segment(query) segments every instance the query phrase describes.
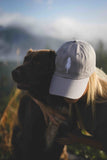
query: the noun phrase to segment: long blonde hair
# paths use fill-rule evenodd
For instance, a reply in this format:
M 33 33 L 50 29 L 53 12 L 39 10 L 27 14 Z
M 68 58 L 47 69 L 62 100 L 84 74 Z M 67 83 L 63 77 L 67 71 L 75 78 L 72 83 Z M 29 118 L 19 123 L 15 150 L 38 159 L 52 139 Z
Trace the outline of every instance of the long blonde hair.
M 90 104 L 90 102 L 93 106 L 97 101 L 98 103 L 107 102 L 107 74 L 104 73 L 101 69 L 97 68 L 96 67 L 96 71 L 90 76 L 88 85 L 87 96 L 87 104 Z

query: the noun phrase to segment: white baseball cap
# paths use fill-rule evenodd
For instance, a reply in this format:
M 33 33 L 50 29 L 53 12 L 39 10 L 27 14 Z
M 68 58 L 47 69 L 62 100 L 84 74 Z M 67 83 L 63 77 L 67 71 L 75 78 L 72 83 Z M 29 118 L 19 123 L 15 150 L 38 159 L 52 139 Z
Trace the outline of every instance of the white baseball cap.
M 96 55 L 94 50 L 92 46 L 87 42 L 77 40 L 75 41 L 70 41 L 65 43 L 60 47 L 56 53 L 55 68 L 56 66 L 55 71 L 52 78 L 49 91 L 50 94 L 55 95 L 61 96 L 73 99 L 77 99 L 81 97 L 83 94 L 87 86 L 89 79 L 90 75 L 95 71 L 96 67 Z

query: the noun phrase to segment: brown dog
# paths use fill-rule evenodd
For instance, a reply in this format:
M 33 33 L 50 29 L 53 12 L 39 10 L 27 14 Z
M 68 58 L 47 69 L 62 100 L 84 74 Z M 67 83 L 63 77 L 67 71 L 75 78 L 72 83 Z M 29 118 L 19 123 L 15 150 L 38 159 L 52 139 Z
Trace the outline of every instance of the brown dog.
M 64 145 L 58 143 L 56 140 L 60 135 L 60 134 L 58 130 L 59 127 L 55 125 L 51 125 L 47 126 L 44 118 L 43 111 L 40 106 L 47 105 L 48 105 L 49 86 L 50 84 L 51 78 L 55 68 L 55 52 L 52 50 L 36 50 L 38 51 L 29 50 L 26 56 L 25 56 L 23 64 L 15 69 L 12 73 L 13 80 L 17 83 L 17 87 L 23 90 L 27 90 L 31 96 L 27 95 L 26 95 L 21 99 L 18 113 L 18 117 L 19 125 L 14 127 L 12 139 L 12 143 L 14 148 L 13 154 L 14 152 L 14 159 L 17 160 L 28 160 L 35 159 L 39 156 L 39 160 L 45 159 L 58 160 L 63 150 Z

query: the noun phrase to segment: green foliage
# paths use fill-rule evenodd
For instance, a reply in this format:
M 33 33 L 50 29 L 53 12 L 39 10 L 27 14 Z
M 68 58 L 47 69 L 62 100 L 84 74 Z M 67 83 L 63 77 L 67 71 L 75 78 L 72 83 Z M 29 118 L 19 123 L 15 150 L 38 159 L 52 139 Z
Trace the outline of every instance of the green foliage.
M 105 50 L 104 45 L 102 41 L 99 41 L 98 46 L 96 50 L 97 66 L 98 66 L 98 67 L 103 69 L 103 72 L 104 70 L 107 74 L 107 50 Z
M 6 151 L 6 153 L 4 155 L 3 152 L 4 152 L 1 148 L 0 153 L 0 160 L 9 160 L 11 156 L 11 152 L 10 151 Z
M 92 147 L 80 144 L 75 144 L 73 145 L 69 145 L 68 147 L 68 151 L 76 155 L 78 155 L 85 158 L 85 159 L 90 160 L 107 160 L 107 155 L 101 150 L 96 149 Z
M 6 109 L 3 114 L 0 122 L 0 160 L 11 160 L 12 148 L 11 143 L 12 129 L 15 123 L 17 123 L 17 114 L 19 103 L 19 101 L 23 93 L 22 91 L 21 93 L 21 90 L 14 88 L 13 88 L 10 95 L 9 96 L 8 106 L 7 104 Z
M 11 76 L 11 72 L 15 67 L 17 65 L 16 62 L 0 62 L 0 117 L 1 117 L 4 110 L 9 100 L 10 93 L 13 87 L 14 83 Z

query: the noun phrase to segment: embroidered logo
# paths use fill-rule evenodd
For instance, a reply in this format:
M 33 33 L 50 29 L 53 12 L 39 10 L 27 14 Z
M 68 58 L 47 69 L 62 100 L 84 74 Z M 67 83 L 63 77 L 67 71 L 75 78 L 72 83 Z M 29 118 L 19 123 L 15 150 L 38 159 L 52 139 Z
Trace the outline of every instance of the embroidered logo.
M 67 60 L 65 67 L 66 68 L 66 72 L 67 74 L 71 66 L 71 57 L 68 57 Z

